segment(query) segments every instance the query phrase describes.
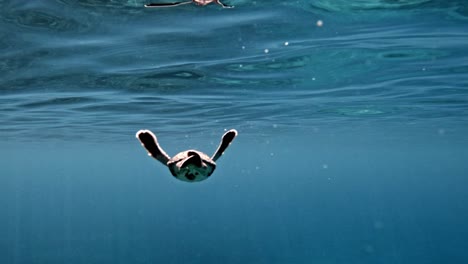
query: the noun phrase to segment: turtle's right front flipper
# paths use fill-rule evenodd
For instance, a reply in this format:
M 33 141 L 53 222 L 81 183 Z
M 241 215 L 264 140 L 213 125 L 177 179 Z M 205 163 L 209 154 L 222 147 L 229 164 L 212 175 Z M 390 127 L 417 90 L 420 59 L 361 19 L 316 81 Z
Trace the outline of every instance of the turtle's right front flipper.
M 181 5 L 188 4 L 192 3 L 192 1 L 187 1 L 185 2 L 164 3 L 155 3 L 145 4 L 145 7 L 149 8 L 153 8 L 170 7 L 177 6 Z
M 151 131 L 147 130 L 141 130 L 136 133 L 136 137 L 138 138 L 142 145 L 148 152 L 148 154 L 165 165 L 167 165 L 167 163 L 170 159 L 170 158 L 159 145 L 156 137 Z
M 220 144 L 212 157 L 212 160 L 216 162 L 216 160 L 220 158 L 223 154 L 224 152 L 237 135 L 237 131 L 234 129 L 230 129 L 232 130 L 227 131 L 222 137 Z
M 218 0 L 215 0 L 216 3 L 220 5 L 224 8 L 234 8 L 234 6 L 227 5 Z

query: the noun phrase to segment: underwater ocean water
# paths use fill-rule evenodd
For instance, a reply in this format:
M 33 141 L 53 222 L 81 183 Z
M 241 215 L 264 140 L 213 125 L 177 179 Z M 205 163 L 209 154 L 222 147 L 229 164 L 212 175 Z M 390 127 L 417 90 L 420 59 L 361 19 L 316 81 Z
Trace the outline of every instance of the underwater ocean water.
M 144 8 L 144 0 L 0 0 L 0 264 L 187 263 L 267 263 L 322 264 L 349 263 L 413 264 L 468 263 L 468 41 L 468 2 L 464 0 L 362 0 L 266 1 L 224 0 L 235 8 L 225 9 L 215 3 L 203 7 L 193 4 L 161 9 Z M 139 129 L 153 130 L 165 151 L 171 156 L 183 150 L 196 149 L 212 155 L 226 130 L 234 128 L 240 133 L 218 161 L 214 174 L 204 182 L 188 183 L 174 178 L 165 166 L 149 157 L 134 135 Z

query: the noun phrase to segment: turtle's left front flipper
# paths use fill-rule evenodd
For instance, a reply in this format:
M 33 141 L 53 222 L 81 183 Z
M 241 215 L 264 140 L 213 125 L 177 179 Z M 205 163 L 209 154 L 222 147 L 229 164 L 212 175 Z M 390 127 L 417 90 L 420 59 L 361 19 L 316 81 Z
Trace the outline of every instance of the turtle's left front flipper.
M 141 130 L 136 133 L 137 140 L 138 138 L 142 145 L 146 150 L 147 150 L 148 154 L 165 165 L 167 166 L 167 164 L 170 159 L 170 158 L 165 152 L 159 145 L 156 137 L 151 131 L 147 130 Z
M 212 160 L 216 162 L 216 160 L 220 158 L 223 154 L 224 152 L 237 135 L 238 134 L 236 130 L 234 129 L 232 129 L 228 131 L 222 136 L 222 139 L 218 148 L 212 157 Z
M 155 3 L 145 4 L 144 6 L 148 8 L 157 8 L 168 7 L 172 7 L 182 5 L 189 4 L 193 2 L 191 1 L 185 1 L 187 2 L 182 2 L 164 3 Z

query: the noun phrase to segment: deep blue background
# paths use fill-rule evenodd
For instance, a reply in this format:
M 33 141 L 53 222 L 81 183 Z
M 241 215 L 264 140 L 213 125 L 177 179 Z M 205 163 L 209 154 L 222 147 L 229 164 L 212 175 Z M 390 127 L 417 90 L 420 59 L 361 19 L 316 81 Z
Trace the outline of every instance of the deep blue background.
M 3 263 L 220 263 L 306 263 L 310 262 L 329 263 L 440 263 L 449 259 L 460 264 L 466 260 L 467 212 L 467 156 L 466 141 L 460 146 L 441 136 L 411 137 L 411 142 L 372 136 L 367 133 L 332 136 L 320 133 L 299 134 L 292 138 L 283 134 L 262 139 L 240 135 L 219 162 L 217 172 L 209 179 L 196 185 L 175 180 L 166 168 L 149 158 L 136 140 L 119 144 L 78 144 L 71 142 L 25 145 L 10 143 L 2 144 L 2 171 L 0 199 L 2 208 L 0 248 Z M 166 144 L 168 153 L 174 153 L 177 144 Z

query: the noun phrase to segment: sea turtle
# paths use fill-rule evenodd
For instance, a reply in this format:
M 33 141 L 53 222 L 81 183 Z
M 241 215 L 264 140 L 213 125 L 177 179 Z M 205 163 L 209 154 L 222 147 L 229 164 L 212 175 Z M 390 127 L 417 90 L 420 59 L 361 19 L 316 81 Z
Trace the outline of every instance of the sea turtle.
M 214 2 L 215 3 L 220 5 L 224 8 L 232 8 L 235 6 L 231 6 L 224 4 L 218 0 L 191 0 L 189 1 L 180 2 L 164 3 L 154 3 L 146 4 L 145 7 L 150 8 L 170 7 L 182 5 L 187 4 L 194 3 L 197 5 L 199 5 L 204 6 Z
M 231 129 L 224 134 L 217 149 L 211 158 L 206 154 L 196 150 L 189 150 L 181 152 L 171 158 L 170 158 L 160 146 L 155 135 L 150 130 L 141 130 L 136 133 L 136 137 L 141 143 L 144 148 L 148 151 L 148 155 L 156 159 L 168 167 L 173 176 L 180 180 L 190 182 L 195 182 L 205 180 L 212 174 L 216 167 L 216 161 L 222 156 L 224 152 L 237 135 L 237 131 L 235 129 Z

